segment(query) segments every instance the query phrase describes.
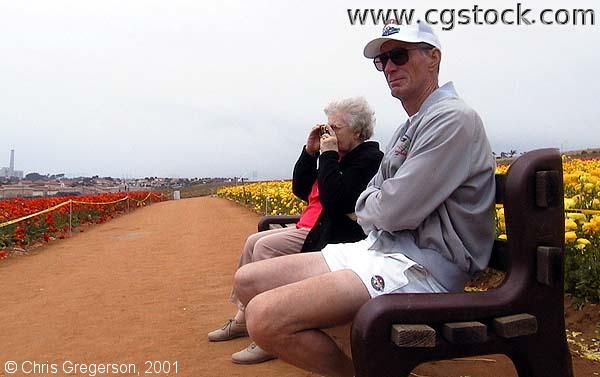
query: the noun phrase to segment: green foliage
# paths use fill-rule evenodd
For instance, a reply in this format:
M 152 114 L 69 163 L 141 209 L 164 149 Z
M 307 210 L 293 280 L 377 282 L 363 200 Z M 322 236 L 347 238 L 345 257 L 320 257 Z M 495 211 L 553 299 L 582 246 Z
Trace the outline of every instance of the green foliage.
M 586 238 L 590 241 L 590 244 L 583 246 L 583 244 L 575 242 L 567 242 L 565 246 L 565 292 L 570 293 L 578 304 L 590 302 L 591 303 L 596 303 L 600 302 L 600 237 L 597 235 Z
M 15 243 L 13 235 L 15 232 L 17 225 L 13 224 L 8 226 L 0 228 L 0 249 L 13 247 Z

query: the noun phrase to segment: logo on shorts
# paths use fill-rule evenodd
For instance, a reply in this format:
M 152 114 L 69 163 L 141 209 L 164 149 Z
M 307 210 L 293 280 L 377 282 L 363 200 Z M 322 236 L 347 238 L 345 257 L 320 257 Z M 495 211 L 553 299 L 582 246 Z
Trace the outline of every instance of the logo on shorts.
M 385 284 L 384 280 L 381 276 L 377 275 L 373 275 L 371 279 L 371 283 L 374 289 L 378 291 L 383 291 Z

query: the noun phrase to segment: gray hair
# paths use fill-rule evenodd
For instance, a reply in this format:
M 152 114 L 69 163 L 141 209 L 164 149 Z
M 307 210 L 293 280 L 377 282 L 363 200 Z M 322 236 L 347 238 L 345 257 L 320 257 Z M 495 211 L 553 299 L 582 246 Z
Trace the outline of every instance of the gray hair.
M 353 97 L 351 98 L 343 99 L 339 101 L 335 101 L 328 104 L 324 111 L 327 116 L 337 114 L 343 117 L 349 127 L 354 130 L 359 132 L 359 138 L 363 141 L 372 137 L 375 123 L 375 114 L 364 97 Z
M 422 42 L 416 44 L 420 50 L 421 53 L 424 54 L 428 53 L 435 48 L 439 50 L 441 55 L 441 50 L 438 48 L 428 43 Z M 439 75 L 441 60 L 440 62 L 438 62 L 436 73 Z

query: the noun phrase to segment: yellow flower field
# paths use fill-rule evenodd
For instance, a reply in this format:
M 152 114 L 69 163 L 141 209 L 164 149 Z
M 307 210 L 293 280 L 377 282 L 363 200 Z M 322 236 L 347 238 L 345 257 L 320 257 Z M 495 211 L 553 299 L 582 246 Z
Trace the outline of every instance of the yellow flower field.
M 297 215 L 301 213 L 306 203 L 293 195 L 291 181 L 285 181 L 276 181 L 249 183 L 242 185 L 225 187 L 221 188 L 217 191 L 217 195 L 237 202 L 249 206 L 257 212 L 262 214 L 277 215 Z
M 571 243 L 581 251 L 593 243 L 588 239 L 600 236 L 600 160 L 590 160 L 570 159 L 563 157 L 564 202 L 565 212 L 565 241 L 567 245 Z M 501 238 L 505 238 L 504 218 L 504 212 L 502 207 L 497 207 L 497 231 Z M 497 168 L 497 173 L 503 174 L 508 170 L 508 166 L 504 165 Z

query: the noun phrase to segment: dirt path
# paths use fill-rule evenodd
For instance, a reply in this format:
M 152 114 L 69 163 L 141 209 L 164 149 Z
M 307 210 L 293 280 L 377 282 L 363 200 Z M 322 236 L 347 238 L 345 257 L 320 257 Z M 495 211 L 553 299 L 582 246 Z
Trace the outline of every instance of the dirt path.
M 187 377 L 208 376 L 288 376 L 292 377 L 315 376 L 278 360 L 254 366 L 238 366 L 229 361 L 230 354 L 247 345 L 248 339 L 209 344 L 205 335 L 233 313 L 233 308 L 227 301 L 233 274 L 244 238 L 256 229 L 258 216 L 235 204 L 222 199 L 206 197 L 159 203 L 94 227 L 69 239 L 55 242 L 28 255 L 11 257 L 0 262 L 0 376 L 92 376 L 91 371 L 64 372 L 63 362 L 69 370 L 69 362 L 90 364 L 111 363 L 134 363 L 140 375 L 145 375 L 148 360 L 177 362 L 178 375 Z M 414 373 L 425 376 L 515 376 L 514 371 L 506 359 L 493 356 L 494 362 L 451 361 L 420 366 Z M 591 376 L 600 369 L 599 364 L 576 361 L 577 376 Z M 5 362 L 12 360 L 29 371 L 38 362 L 37 373 L 25 373 L 21 370 L 12 375 L 5 372 Z M 138 375 L 125 373 L 98 374 L 106 376 Z M 171 364 L 170 375 L 174 376 L 175 365 Z M 58 368 L 57 373 L 53 373 L 53 364 Z

